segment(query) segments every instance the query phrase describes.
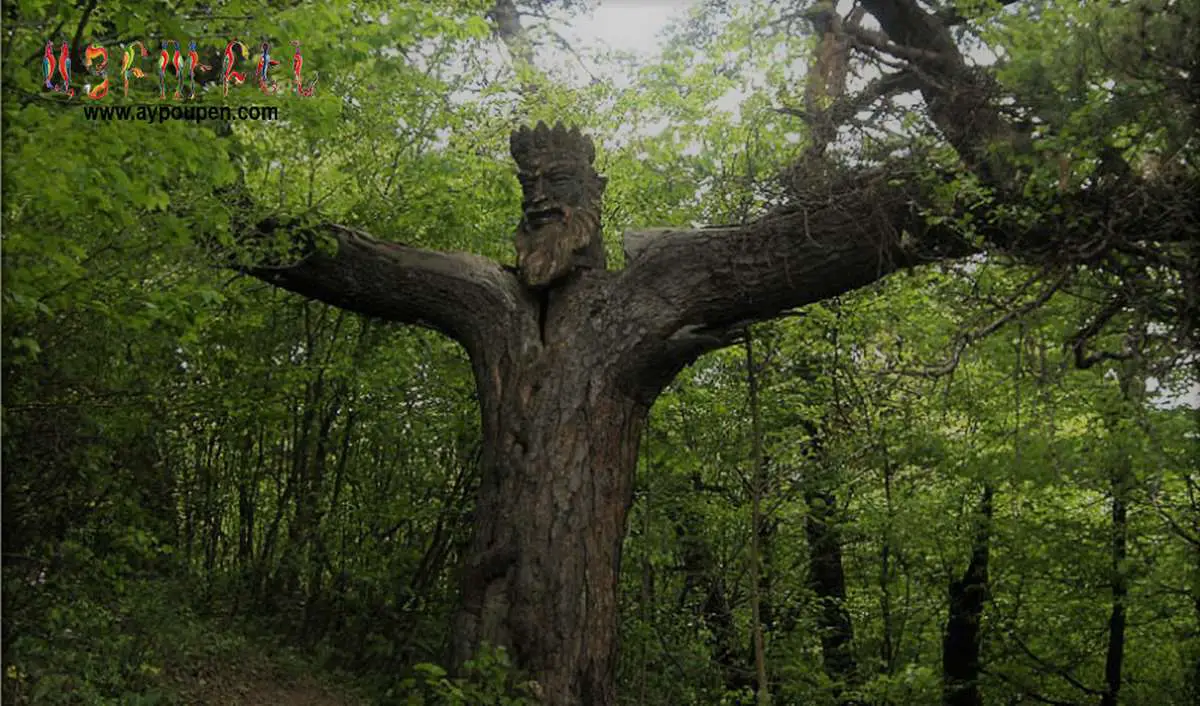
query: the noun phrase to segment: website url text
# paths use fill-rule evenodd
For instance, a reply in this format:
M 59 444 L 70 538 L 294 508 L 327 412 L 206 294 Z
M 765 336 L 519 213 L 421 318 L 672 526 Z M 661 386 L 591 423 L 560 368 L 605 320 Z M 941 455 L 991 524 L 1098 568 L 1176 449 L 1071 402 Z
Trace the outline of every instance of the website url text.
M 242 106 L 158 105 L 111 106 L 85 105 L 84 110 L 85 118 L 89 120 L 115 120 L 126 121 L 135 120 L 153 123 L 182 120 L 200 122 L 207 120 L 229 120 L 273 121 L 278 119 L 278 106 Z

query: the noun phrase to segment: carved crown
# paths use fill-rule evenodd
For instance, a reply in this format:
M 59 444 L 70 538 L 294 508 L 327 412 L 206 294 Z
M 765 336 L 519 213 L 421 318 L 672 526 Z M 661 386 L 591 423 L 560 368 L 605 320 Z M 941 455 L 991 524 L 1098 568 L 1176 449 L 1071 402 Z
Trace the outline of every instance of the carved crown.
M 534 129 L 524 126 L 510 134 L 510 151 L 513 158 L 521 167 L 532 166 L 534 162 L 549 156 L 556 161 L 576 161 L 581 160 L 590 165 L 595 160 L 595 147 L 591 138 L 581 133 L 578 128 L 567 129 L 561 122 L 557 122 L 553 128 L 548 127 L 543 121 L 539 121 Z

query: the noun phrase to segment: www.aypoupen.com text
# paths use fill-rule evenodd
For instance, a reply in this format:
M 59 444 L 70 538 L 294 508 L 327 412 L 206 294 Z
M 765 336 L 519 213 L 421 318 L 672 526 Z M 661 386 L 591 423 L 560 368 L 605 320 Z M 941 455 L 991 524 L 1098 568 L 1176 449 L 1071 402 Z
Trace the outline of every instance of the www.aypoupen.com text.
M 273 121 L 278 119 L 279 110 L 278 106 L 235 106 L 174 105 L 160 104 L 158 105 L 119 105 L 115 106 L 87 105 L 83 107 L 85 118 L 91 120 L 145 121 L 152 124 L 170 121 L 189 121 L 200 122 L 208 120 L 230 121 L 234 120 Z
M 128 97 L 130 79 L 154 78 L 151 73 L 157 74 L 160 100 L 167 100 L 169 92 L 176 101 L 196 98 L 196 72 L 208 72 L 214 67 L 202 64 L 194 41 L 190 41 L 186 59 L 177 40 L 161 40 L 161 49 L 149 74 L 138 67 L 137 48 L 144 59 L 150 55 L 142 41 L 135 41 L 121 47 L 122 61 L 120 75 L 123 82 L 124 96 Z M 271 74 L 271 69 L 281 63 L 272 57 L 270 42 L 265 41 L 260 44 L 254 78 L 259 89 L 267 95 L 293 91 L 301 97 L 311 97 L 316 91 L 317 74 L 306 86 L 301 76 L 303 61 L 299 41 L 293 40 L 292 80 L 281 85 Z M 71 83 L 71 46 L 64 40 L 56 56 L 53 42 L 47 41 L 43 58 L 43 88 L 73 98 L 76 92 Z M 108 95 L 110 84 L 108 76 L 109 54 L 106 48 L 91 43 L 84 51 L 84 67 L 98 82 L 94 86 L 90 83 L 83 85 L 83 93 L 88 99 L 99 100 Z M 239 52 L 242 59 L 249 59 L 249 52 L 245 44 L 235 39 L 226 45 L 220 56 L 221 66 L 215 78 L 221 83 L 223 95 L 227 96 L 231 87 L 244 83 L 249 76 L 235 70 Z

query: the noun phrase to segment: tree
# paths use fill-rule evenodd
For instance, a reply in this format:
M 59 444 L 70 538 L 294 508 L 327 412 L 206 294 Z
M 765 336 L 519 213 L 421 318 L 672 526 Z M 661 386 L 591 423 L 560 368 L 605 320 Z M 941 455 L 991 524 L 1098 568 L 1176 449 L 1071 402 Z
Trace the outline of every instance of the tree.
M 566 130 L 520 131 L 513 145 L 528 197 L 515 270 L 476 256 L 439 253 L 383 242 L 342 226 L 249 221 L 243 235 L 283 234 L 300 252 L 240 265 L 263 280 L 367 315 L 436 327 L 464 345 L 472 359 L 484 427 L 483 475 L 456 639 L 460 658 L 482 640 L 508 645 L 536 675 L 548 702 L 612 702 L 613 592 L 640 420 L 661 388 L 688 360 L 738 339 L 743 324 L 876 281 L 890 271 L 965 254 L 969 265 L 1025 263 L 1036 273 L 989 323 L 954 340 L 941 370 L 954 370 L 965 347 L 1064 291 L 1087 297 L 1094 307 L 1073 309 L 1064 339 L 1083 368 L 1126 355 L 1104 345 L 1137 314 L 1152 322 L 1150 338 L 1189 341 L 1195 314 L 1195 227 L 1187 199 L 1195 190 L 1194 3 L 1134 3 L 1121 8 L 1024 3 L 1002 16 L 989 4 L 864 3 L 883 31 L 856 13 L 840 22 L 829 3 L 785 11 L 763 2 L 761 32 L 817 25 L 823 47 L 801 110 L 783 106 L 809 123 L 804 157 L 788 174 L 790 197 L 754 221 L 737 209 L 706 209 L 715 222 L 736 221 L 738 226 L 630 235 L 625 269 L 608 272 L 595 227 L 602 188 L 586 138 Z M 90 522 L 103 527 L 118 507 L 149 506 L 168 539 L 182 504 L 180 535 L 214 583 L 231 563 L 222 527 L 239 525 L 238 563 L 258 585 L 285 587 L 314 628 L 326 613 L 317 600 L 345 575 L 345 558 L 365 546 L 395 557 L 391 525 L 407 508 L 369 513 L 355 542 L 326 557 L 339 501 L 395 495 L 387 449 L 405 444 L 393 426 L 364 440 L 363 429 L 382 426 L 360 410 L 397 404 L 377 379 L 357 379 L 356 317 L 301 303 L 303 330 L 264 317 L 269 293 L 223 314 L 237 323 L 203 333 L 213 355 L 199 352 L 187 314 L 208 309 L 218 295 L 198 272 L 194 303 L 159 295 L 147 284 L 184 259 L 174 249 L 196 232 L 222 231 L 211 196 L 231 172 L 209 127 L 94 125 L 65 130 L 36 129 L 70 120 L 65 108 L 29 91 L 18 61 L 5 61 L 5 179 L 6 387 L 42 404 L 21 404 L 5 449 L 18 474 L 5 473 L 8 538 L 54 538 L 98 506 Z M 509 189 L 508 179 L 483 178 L 457 200 L 412 193 L 428 173 L 399 158 L 406 141 L 429 125 L 462 127 L 450 110 L 405 110 L 403 137 L 390 146 L 398 112 L 419 91 L 450 93 L 405 62 L 380 92 L 363 78 L 385 48 L 416 43 L 415 26 L 441 19 L 421 6 L 355 5 L 311 20 L 316 36 L 356 23 L 349 41 L 327 40 L 366 68 L 340 85 L 325 71 L 321 85 L 355 92 L 298 104 L 289 114 L 291 133 L 260 131 L 243 167 L 248 176 L 278 178 L 280 204 L 321 204 L 336 172 L 353 178 L 378 200 L 343 209 L 377 233 L 419 231 L 432 219 L 445 231 L 497 222 L 481 189 Z M 188 23 L 138 12 L 100 11 L 60 5 L 67 38 L 137 36 L 149 25 L 182 33 L 216 20 L 202 7 Z M 920 90 L 928 110 L 904 114 L 919 133 L 896 141 L 859 115 L 904 90 Z M 448 470 L 462 480 L 444 493 L 451 506 L 469 484 L 474 441 L 421 440 L 452 457 L 426 471 Z M 414 592 L 452 555 L 453 521 L 411 560 Z M 62 414 L 81 400 L 132 400 L 143 389 L 166 408 Z M 882 574 L 884 649 L 891 670 L 889 582 L 902 545 L 885 537 Z M 974 67 L 964 49 L 974 38 L 1011 51 L 992 70 Z M 9 7 L 18 38 L 51 28 L 35 5 Z M 885 72 L 854 94 L 843 82 L 863 57 Z M 500 32 L 520 32 L 517 3 L 503 2 L 491 14 Z M 699 552 L 688 572 L 704 576 L 719 600 L 723 578 Z M 352 137 L 329 144 L 338 109 L 351 113 Z M 341 480 L 348 455 L 381 483 Z M 237 349 L 245 360 L 229 365 L 230 343 L 266 331 L 271 338 Z M 838 148 L 847 127 L 867 136 L 852 158 Z M 295 390 L 258 381 L 276 360 Z M 733 612 L 714 599 L 710 622 L 736 625 Z M 856 612 L 856 640 L 869 642 L 875 626 Z M 91 158 L 87 168 L 52 170 L 80 152 Z M 373 24 L 371 13 L 397 10 L 388 29 Z M 850 599 L 861 584 L 853 570 L 841 578 Z M 366 609 L 356 618 L 404 631 Z M 123 278 L 72 290 L 77 278 Z M 114 502 L 146 489 L 151 503 Z M 39 370 L 36 346 L 58 353 Z M 194 399 L 213 413 L 197 419 L 187 404 Z M 1005 543 L 995 541 L 993 566 L 1003 566 Z M 773 606 L 767 570 L 761 607 Z M 222 8 L 232 16 L 255 3 L 234 3 Z M 411 204 L 411 214 L 396 213 L 391 200 Z M 393 370 L 413 358 L 386 358 Z
M 593 170 L 594 147 L 580 132 L 541 124 L 512 133 L 511 152 L 521 171 L 523 217 L 516 233 L 516 270 L 475 255 L 429 251 L 381 240 L 337 224 L 245 223 L 256 238 L 283 234 L 301 249 L 300 257 L 265 259 L 241 269 L 273 285 L 361 314 L 434 328 L 459 342 L 471 358 L 482 418 L 482 476 L 475 508 L 474 538 L 461 577 L 461 605 L 454 629 L 454 660 L 462 663 L 482 642 L 507 647 L 537 680 L 544 703 L 615 704 L 616 584 L 641 430 L 651 403 L 680 370 L 703 353 L 730 345 L 745 325 L 867 285 L 894 271 L 942 259 L 984 254 L 1022 259 L 1061 273 L 1092 267 L 1113 276 L 1115 296 L 1074 339 L 1081 364 L 1087 364 L 1086 342 L 1125 308 L 1148 303 L 1146 271 L 1174 271 L 1172 282 L 1194 282 L 1196 223 L 1179 201 L 1198 187 L 1194 163 L 1175 153 L 1176 162 L 1140 175 L 1111 148 L 1085 178 L 1059 181 L 1052 212 L 1028 195 L 1044 163 L 1031 122 L 1046 122 L 1034 104 L 1003 110 L 992 73 L 969 64 L 951 31 L 965 19 L 953 10 L 930 11 L 913 0 L 864 0 L 862 6 L 883 28 L 879 33 L 854 22 L 825 24 L 864 52 L 901 65 L 857 94 L 837 99 L 822 114 L 843 117 L 909 84 L 918 87 L 930 122 L 942 135 L 961 166 L 932 176 L 914 169 L 898 180 L 897 164 L 840 167 L 817 156 L 796 166 L 791 201 L 744 225 L 635 234 L 628 241 L 625 269 L 607 270 L 599 235 L 600 200 L 605 181 Z M 1196 303 L 1169 282 L 1155 314 L 1179 316 L 1181 337 L 1190 337 Z M 949 184 L 961 195 L 934 218 L 937 188 Z M 1168 11 L 1185 15 L 1195 9 L 1173 4 Z

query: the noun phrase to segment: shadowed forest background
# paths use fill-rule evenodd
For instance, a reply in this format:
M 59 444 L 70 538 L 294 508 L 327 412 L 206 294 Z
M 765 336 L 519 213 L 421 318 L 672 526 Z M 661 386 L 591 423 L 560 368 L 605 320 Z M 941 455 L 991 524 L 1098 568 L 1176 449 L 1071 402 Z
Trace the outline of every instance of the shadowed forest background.
M 608 179 L 602 220 L 610 270 L 626 263 L 625 230 L 744 223 L 795 202 L 803 181 L 906 160 L 892 180 L 923 185 L 912 210 L 933 227 L 947 224 L 973 249 L 752 325 L 684 369 L 656 401 L 644 423 L 620 573 L 617 684 L 620 704 L 979 705 L 1200 704 L 1200 421 L 1196 231 L 1161 245 L 1113 236 L 1063 248 L 999 247 L 977 215 L 1002 199 L 968 171 L 912 86 L 877 86 L 878 73 L 924 55 L 884 36 L 855 6 L 783 1 L 693 2 L 665 32 L 658 50 L 632 55 L 576 39 L 592 7 L 586 0 L 285 3 L 66 2 L 23 0 L 3 6 L 3 699 L 10 704 L 534 704 L 538 693 L 503 650 L 485 651 L 453 677 L 446 657 L 480 474 L 480 413 L 471 364 L 461 346 L 431 330 L 389 323 L 296 296 L 242 273 L 245 226 L 268 219 L 339 222 L 411 246 L 477 253 L 511 266 L 522 194 L 507 150 L 517 124 L 561 121 L 594 136 L 597 171 Z M 1194 2 L 912 2 L 947 24 L 975 73 L 988 75 L 999 115 L 1033 136 L 1018 206 L 994 207 L 1013 223 L 1078 218 L 1063 202 L 1137 180 L 1175 179 L 1181 204 L 1198 195 L 1200 3 Z M 97 105 L 158 104 L 158 42 L 195 40 L 208 66 L 235 36 L 251 48 L 238 68 L 251 76 L 225 96 L 209 71 L 196 103 L 279 107 L 277 122 L 89 121 L 83 111 L 87 43 L 109 46 L 109 94 Z M 43 88 L 43 48 L 71 45 L 74 98 Z M 278 92 L 264 94 L 251 74 L 261 41 L 271 41 Z M 137 39 L 150 50 L 124 97 L 120 48 Z M 306 98 L 292 84 L 292 39 L 303 48 Z M 1135 208 L 1128 199 L 1096 199 L 1097 233 L 1111 211 Z M 845 204 L 869 220 L 871 202 Z M 867 105 L 844 100 L 876 90 Z

